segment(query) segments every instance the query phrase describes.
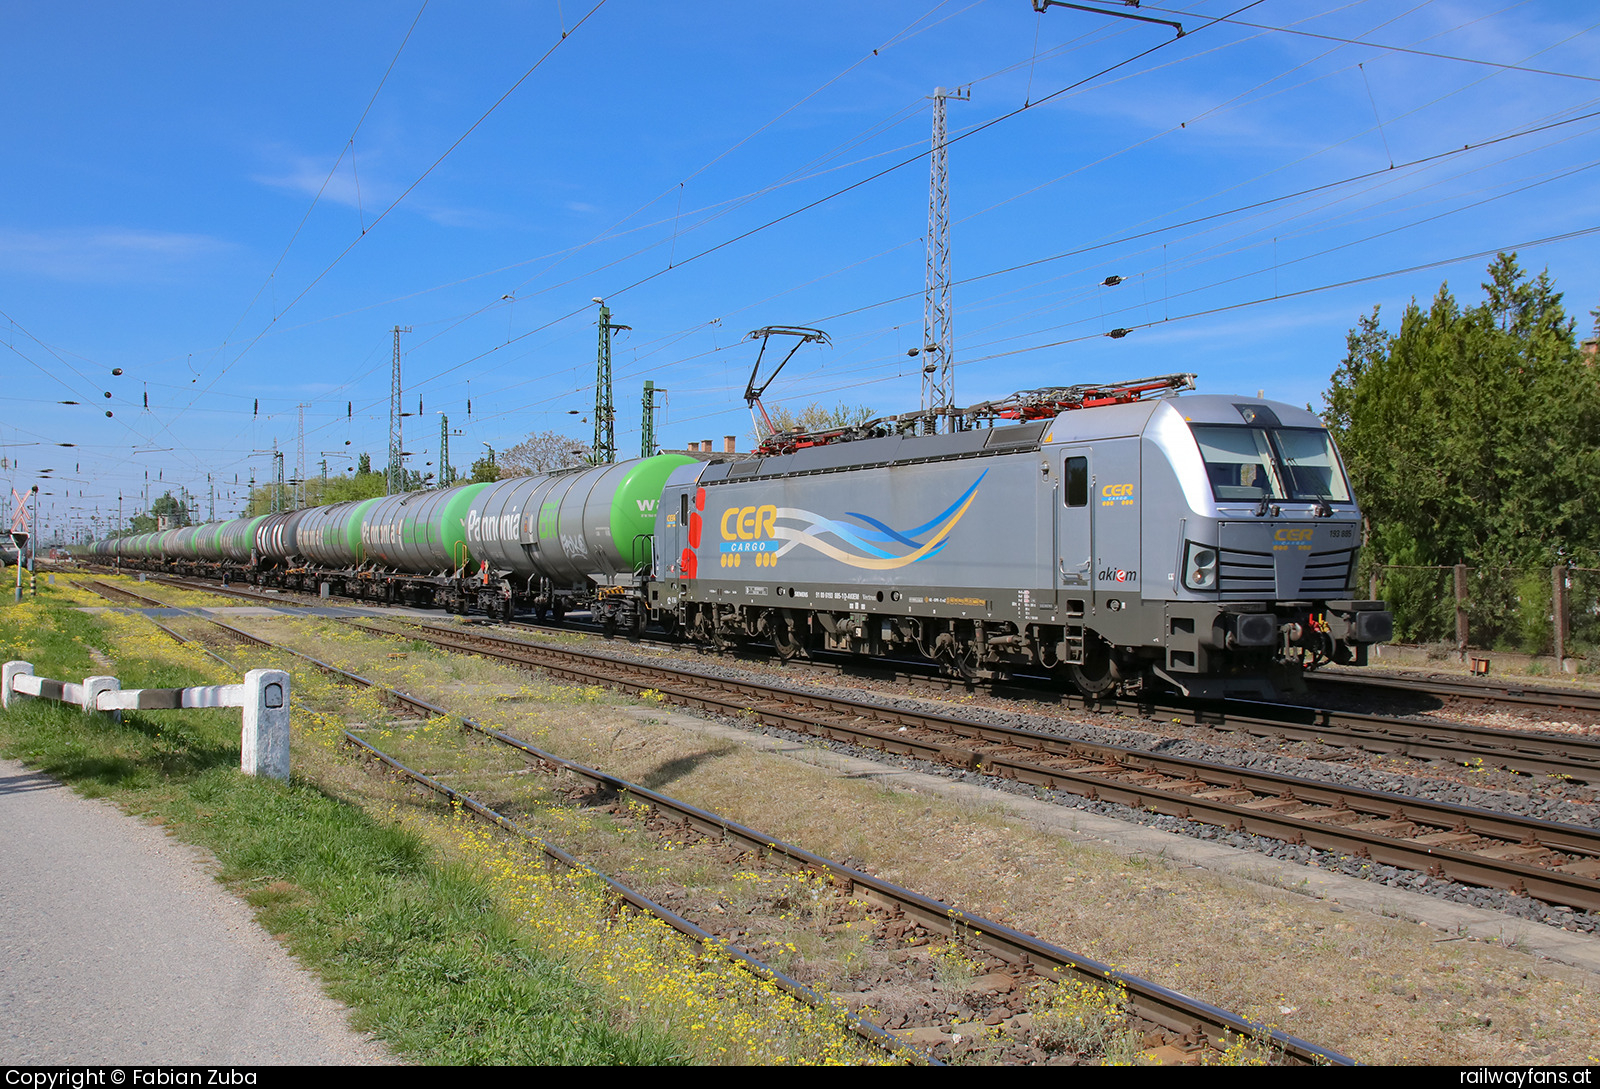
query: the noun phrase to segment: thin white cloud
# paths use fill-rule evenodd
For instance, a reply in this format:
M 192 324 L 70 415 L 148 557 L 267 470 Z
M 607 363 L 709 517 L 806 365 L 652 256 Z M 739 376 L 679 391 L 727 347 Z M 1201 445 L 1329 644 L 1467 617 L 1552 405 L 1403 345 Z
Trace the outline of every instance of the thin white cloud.
M 348 159 L 341 163 L 338 171 L 330 178 L 327 163 L 304 157 L 293 157 L 281 171 L 255 175 L 252 180 L 267 186 L 294 191 L 314 196 L 320 193 L 320 199 L 353 208 L 380 208 L 394 197 L 374 176 L 361 180 L 358 173 L 352 173 Z
M 55 230 L 0 230 L 0 273 L 39 276 L 66 281 L 99 283 L 171 278 L 190 266 L 232 248 L 232 244 L 214 236 L 127 228 L 71 228 Z
M 361 211 L 368 222 L 385 209 L 402 193 L 402 188 L 385 180 L 380 170 L 379 155 L 369 152 L 353 164 L 347 155 L 330 178 L 328 162 L 307 157 L 272 152 L 284 164 L 278 169 L 253 175 L 252 180 L 261 185 L 319 197 L 319 203 L 326 202 Z M 436 203 L 419 190 L 406 196 L 400 208 L 425 217 L 442 226 L 487 229 L 497 224 L 503 218 L 472 209 Z

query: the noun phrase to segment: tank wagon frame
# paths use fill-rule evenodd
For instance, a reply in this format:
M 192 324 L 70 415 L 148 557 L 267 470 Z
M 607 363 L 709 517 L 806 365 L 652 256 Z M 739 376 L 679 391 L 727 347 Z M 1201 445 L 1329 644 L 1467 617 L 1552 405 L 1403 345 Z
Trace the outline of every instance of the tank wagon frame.
M 703 459 L 677 454 L 290 512 L 101 542 L 91 551 L 127 565 L 191 574 L 231 575 L 254 583 L 506 618 L 522 610 L 542 618 L 587 607 L 609 633 L 641 634 L 650 620 L 707 647 L 767 641 L 785 658 L 825 649 L 873 656 L 920 655 L 969 680 L 1044 670 L 1091 694 L 1157 682 L 1193 695 L 1270 694 L 1321 663 L 1365 664 L 1368 647 L 1393 636 L 1389 610 L 1353 594 L 1363 523 L 1337 452 L 1322 422 L 1306 410 L 1258 399 L 1190 394 L 1193 375 L 1175 375 L 1110 386 L 1035 391 L 964 410 L 968 430 L 922 435 L 923 416 L 893 417 L 820 434 L 776 433 L 753 454 Z
M 610 630 L 642 631 L 649 620 L 640 581 L 648 574 L 651 535 L 662 483 L 673 469 L 696 460 L 680 454 L 350 502 L 98 542 L 89 550 L 93 557 L 125 566 L 177 574 L 229 578 L 259 586 L 300 590 L 382 603 L 430 607 L 507 619 L 520 610 L 559 619 L 572 609 L 587 608 Z

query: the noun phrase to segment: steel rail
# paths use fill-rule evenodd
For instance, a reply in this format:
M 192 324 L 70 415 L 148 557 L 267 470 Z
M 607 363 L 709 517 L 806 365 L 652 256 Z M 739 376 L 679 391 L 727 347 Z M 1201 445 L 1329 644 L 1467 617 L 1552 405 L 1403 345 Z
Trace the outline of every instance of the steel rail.
M 1125 712 L 1259 737 L 1303 741 L 1467 766 L 1486 762 L 1520 774 L 1558 777 L 1588 783 L 1600 783 L 1600 738 L 1427 721 L 1248 700 L 1204 701 L 1159 694 L 1086 697 L 1045 678 L 1019 677 L 986 685 L 993 695 L 1047 700 L 1072 709 Z M 1476 685 L 1452 682 L 1403 682 L 1312 673 L 1308 680 L 1411 691 L 1432 691 L 1550 707 L 1587 707 L 1558 689 L 1500 688 L 1484 696 Z M 948 688 L 970 686 L 958 679 L 942 678 L 913 669 L 913 664 L 886 659 L 866 663 L 826 659 L 805 663 L 811 668 L 834 673 L 871 672 Z M 231 588 L 222 589 L 164 575 L 161 581 L 256 600 L 302 606 L 299 602 Z M 513 628 L 567 634 L 586 630 L 511 621 Z M 682 649 L 683 643 L 645 639 L 645 645 Z M 1561 696 L 1566 702 L 1548 702 L 1543 696 Z M 1600 696 L 1593 696 L 1593 706 L 1600 710 Z
M 1470 698 L 1491 704 L 1501 703 L 1550 709 L 1600 712 L 1600 693 L 1548 686 L 1443 679 L 1434 677 L 1416 678 L 1387 674 L 1356 677 L 1338 673 L 1314 673 L 1307 676 L 1308 681 L 1321 685 L 1372 688 Z
M 618 898 L 655 917 L 716 955 L 721 955 L 745 966 L 760 978 L 767 979 L 815 1009 L 837 1009 L 853 1032 L 894 1055 L 925 1065 L 943 1066 L 939 1060 L 860 1016 L 842 1008 L 804 984 L 736 946 L 721 939 L 655 901 L 557 847 L 465 793 L 409 767 L 347 729 L 340 731 L 345 740 L 429 789 L 536 846 L 546 856 L 567 869 L 581 872 L 601 880 Z M 422 704 L 361 676 L 289 648 L 279 646 L 214 619 L 195 614 L 182 607 L 162 605 L 206 621 L 228 632 L 235 640 L 288 653 L 329 674 L 424 709 Z M 89 582 L 90 588 L 105 597 L 115 592 L 147 603 L 156 600 L 98 582 Z M 144 618 L 181 643 L 191 642 L 179 633 L 148 616 Z M 235 664 L 201 646 L 203 652 L 229 669 L 238 670 Z M 444 709 L 425 706 L 432 713 L 449 715 Z
M 707 835 L 794 868 L 823 871 L 874 903 L 914 918 L 928 928 L 945 934 L 971 937 L 1003 959 L 1064 970 L 1084 979 L 1121 985 L 1129 995 L 1131 1009 L 1145 1019 L 1183 1033 L 1199 1032 L 1216 1041 L 1230 1034 L 1269 1038 L 1271 1045 L 1307 1064 L 1354 1065 L 1351 1058 L 1285 1033 L 1256 1024 L 1237 1015 L 989 919 L 967 913 L 951 905 L 826 858 L 716 814 L 543 749 L 507 733 L 479 723 L 412 694 L 389 688 L 279 645 L 281 650 L 379 691 L 398 702 L 430 715 L 452 718 L 468 729 L 514 748 L 548 766 L 570 772 L 601 787 L 635 798 Z
M 1547 775 L 1587 782 L 1600 782 L 1600 739 L 1541 732 L 1412 720 L 1386 716 L 1244 700 L 1228 700 L 1216 705 L 1172 699 L 1135 697 L 1117 700 L 1116 706 L 1136 711 L 1149 717 L 1181 718 L 1193 724 L 1228 731 L 1240 731 L 1260 736 L 1336 744 L 1369 751 L 1466 764 L 1482 760 L 1527 775 Z
M 567 869 L 599 878 L 619 899 L 659 919 L 707 949 L 713 956 L 724 956 L 746 967 L 759 978 L 768 979 L 814 1008 L 835 1010 L 856 1034 L 893 1054 L 924 1065 L 943 1066 L 942 1062 L 860 1016 L 843 1009 L 808 986 L 706 930 L 686 918 L 545 841 L 542 837 L 466 794 L 408 766 L 347 730 L 340 730 L 345 741 L 479 817 L 533 844 L 548 858 Z
M 1587 910 L 1600 910 L 1600 880 L 1525 861 L 1557 850 L 1581 857 L 1574 865 L 1593 867 L 1600 878 L 1600 830 L 1502 814 L 1483 809 L 1088 742 L 925 712 L 804 693 L 748 681 L 706 676 L 668 666 L 654 666 L 571 648 L 552 648 L 475 632 L 454 648 L 553 671 L 582 682 L 658 692 L 673 701 L 726 714 L 754 713 L 765 724 L 950 764 L 1027 783 L 1343 853 Z M 463 635 L 419 624 L 426 640 L 448 646 Z M 1476 838 L 1503 841 L 1488 848 L 1507 857 L 1456 848 Z M 1005 749 L 1020 749 L 1067 761 L 1066 765 L 1013 757 Z M 913 736 L 901 730 L 928 729 L 959 742 Z M 1326 822 L 1295 815 L 1308 807 L 1324 807 Z M 1417 824 L 1439 830 L 1417 836 Z M 883 723 L 891 730 L 858 723 L 862 720 Z M 1163 787 L 1154 784 L 1161 777 L 1176 781 Z M 1347 827 L 1364 819 L 1371 827 Z M 818 722 L 815 711 L 834 717 Z M 397 634 L 353 624 L 378 634 Z M 1381 835 L 1385 826 L 1401 837 Z
M 745 849 L 794 868 L 823 872 L 874 903 L 917 920 L 931 931 L 974 939 L 1003 960 L 1055 969 L 1098 984 L 1108 982 L 1123 987 L 1132 1010 L 1142 1018 L 1176 1031 L 1220 1041 L 1230 1034 L 1262 1039 L 1300 1064 L 1354 1066 L 1354 1059 L 1265 1025 L 1259 1025 L 1233 1013 L 986 918 L 965 913 L 958 908 L 826 858 L 708 811 L 550 752 L 409 693 L 393 689 L 289 647 L 277 645 L 215 619 L 191 613 L 243 641 L 284 652 L 351 683 L 376 690 L 389 699 L 430 715 L 451 718 L 467 729 L 514 748 L 553 768 L 566 770 L 597 785 L 639 799 L 706 835 L 740 844 Z

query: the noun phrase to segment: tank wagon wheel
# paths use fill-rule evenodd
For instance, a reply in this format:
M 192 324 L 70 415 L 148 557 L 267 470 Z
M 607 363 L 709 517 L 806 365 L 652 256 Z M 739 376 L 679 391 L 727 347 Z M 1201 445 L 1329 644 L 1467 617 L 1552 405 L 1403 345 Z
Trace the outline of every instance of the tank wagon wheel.
M 648 616 L 646 610 L 640 609 L 631 616 L 626 638 L 631 642 L 639 642 L 644 636 L 648 623 Z
M 608 611 L 601 619 L 601 628 L 603 637 L 609 640 L 615 637 L 618 630 L 618 619 L 614 611 Z
M 1114 688 L 1122 678 L 1120 671 L 1106 643 L 1098 637 L 1091 636 L 1085 641 L 1084 662 L 1080 664 L 1072 664 L 1067 667 L 1068 673 L 1076 687 L 1086 696 L 1098 696 Z
M 535 603 L 533 610 L 533 614 L 537 622 L 543 622 L 549 614 L 549 608 L 547 604 L 541 603 Z

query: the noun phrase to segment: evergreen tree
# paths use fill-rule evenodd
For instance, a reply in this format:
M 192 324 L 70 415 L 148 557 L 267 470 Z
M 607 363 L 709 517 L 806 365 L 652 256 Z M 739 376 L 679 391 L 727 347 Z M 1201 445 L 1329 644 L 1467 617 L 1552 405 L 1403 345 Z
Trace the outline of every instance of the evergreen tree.
M 1376 308 L 1349 333 L 1346 354 L 1325 395 L 1328 425 L 1335 431 L 1370 525 L 1369 546 L 1378 562 L 1407 564 L 1501 563 L 1527 567 L 1552 562 L 1564 555 L 1600 556 L 1600 524 L 1593 494 L 1600 459 L 1600 376 L 1577 349 L 1574 321 L 1567 316 L 1546 272 L 1530 279 L 1518 266 L 1514 255 L 1501 254 L 1491 266 L 1482 305 L 1464 310 L 1444 284 L 1426 312 L 1413 301 L 1394 335 L 1381 329 Z
M 1325 397 L 1327 425 L 1335 432 L 1368 522 L 1368 563 L 1443 566 L 1463 562 L 1481 569 L 1513 568 L 1531 574 L 1558 561 L 1594 564 L 1600 556 L 1600 518 L 1595 487 L 1600 480 L 1600 373 L 1577 346 L 1575 326 L 1546 272 L 1529 278 L 1512 255 L 1502 254 L 1490 265 L 1483 303 L 1465 310 L 1444 284 L 1426 310 L 1412 301 L 1393 334 L 1380 328 L 1378 310 L 1360 318 Z

